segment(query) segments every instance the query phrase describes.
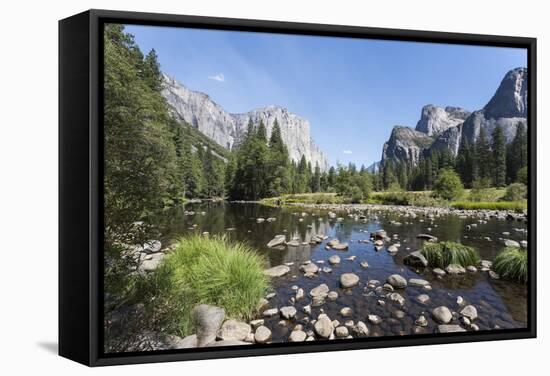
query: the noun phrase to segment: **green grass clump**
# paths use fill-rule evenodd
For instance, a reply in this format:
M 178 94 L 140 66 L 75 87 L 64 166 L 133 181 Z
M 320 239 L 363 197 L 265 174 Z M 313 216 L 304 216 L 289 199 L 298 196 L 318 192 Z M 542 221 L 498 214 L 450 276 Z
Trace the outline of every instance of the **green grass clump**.
M 480 257 L 478 253 L 474 248 L 463 245 L 459 243 L 448 241 L 450 242 L 442 242 L 436 243 L 426 242 L 425 241 L 421 252 L 428 261 L 430 266 L 435 267 L 444 268 L 451 264 L 458 264 L 465 267 L 471 265 L 476 265 L 480 262 Z
M 493 263 L 493 270 L 500 275 L 501 278 L 514 281 L 521 283 L 526 283 L 528 280 L 528 258 L 527 251 L 523 249 L 515 247 L 506 247 L 497 255 Z
M 527 200 L 521 201 L 514 201 L 510 202 L 506 201 L 488 202 L 456 201 L 451 203 L 451 207 L 458 209 L 465 210 L 482 210 L 480 209 L 489 210 L 510 210 L 520 212 L 527 209 Z
M 192 333 L 193 325 L 191 314 L 193 308 L 199 304 L 209 304 L 224 308 L 228 317 L 249 320 L 256 313 L 260 299 L 264 296 L 269 286 L 268 280 L 263 273 L 265 260 L 243 243 L 231 242 L 226 237 L 203 237 L 194 235 L 182 239 L 174 250 L 165 259 L 152 275 L 149 287 L 153 296 L 152 304 L 162 325 L 185 336 Z
M 283 205 L 286 204 L 338 204 L 344 201 L 343 197 L 339 196 L 335 193 L 305 193 L 301 194 L 289 194 L 283 195 L 279 197 L 265 198 L 260 201 L 263 205 L 275 206 L 279 200 Z

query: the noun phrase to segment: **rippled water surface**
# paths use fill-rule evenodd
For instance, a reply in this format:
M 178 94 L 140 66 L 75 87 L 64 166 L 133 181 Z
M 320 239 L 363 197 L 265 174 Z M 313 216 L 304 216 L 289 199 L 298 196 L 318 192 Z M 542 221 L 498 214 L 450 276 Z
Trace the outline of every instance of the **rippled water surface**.
M 183 208 L 173 211 L 165 228 L 165 241 L 192 232 L 208 232 L 212 234 L 228 234 L 234 239 L 246 241 L 267 258 L 270 267 L 292 262 L 290 274 L 272 280 L 276 296 L 269 300 L 269 308 L 287 306 L 296 292 L 291 287 L 296 286 L 305 289 L 306 297 L 294 303 L 299 312 L 292 322 L 280 323 L 279 315 L 265 321 L 272 331 L 274 341 L 287 340 L 289 332 L 296 323 L 304 324 L 305 330 L 313 328 L 310 322 L 323 310 L 332 319 L 338 320 L 343 324 L 345 320 L 364 321 L 369 326 L 372 335 L 398 335 L 433 332 L 437 326 L 429 314 L 434 307 L 444 305 L 457 312 L 463 307 L 457 303 L 457 297 L 461 296 L 467 304 L 472 304 L 477 308 L 479 317 L 476 322 L 480 329 L 517 328 L 526 327 L 527 313 L 526 309 L 527 291 L 524 286 L 501 280 L 492 280 L 486 272 L 469 273 L 465 275 L 436 278 L 429 268 L 417 269 L 403 264 L 403 257 L 422 246 L 422 241 L 415 237 L 420 233 L 428 233 L 442 240 L 456 241 L 477 248 L 483 259 L 492 261 L 497 252 L 503 247 L 501 238 L 526 240 L 526 233 L 517 230 L 526 228 L 526 223 L 493 218 L 479 224 L 476 218 L 461 218 L 455 215 L 443 215 L 432 218 L 419 214 L 415 219 L 387 211 L 366 211 L 366 220 L 351 218 L 345 212 L 337 213 L 343 220 L 330 219 L 327 210 L 295 208 L 275 208 L 249 203 L 204 203 L 186 205 L 184 210 L 195 211 L 195 215 L 185 215 Z M 403 307 L 394 304 L 385 297 L 387 293 L 366 287 L 369 280 L 378 280 L 383 284 L 388 276 L 397 273 L 406 278 L 421 278 L 430 282 L 432 290 L 411 286 L 399 291 L 406 301 Z M 324 282 L 332 290 L 338 292 L 338 299 L 313 308 L 309 316 L 301 308 L 310 304 L 309 291 Z M 369 233 L 383 228 L 392 240 L 385 245 L 400 243 L 399 251 L 393 256 L 383 248 L 376 250 L 373 244 L 360 242 L 369 239 Z M 277 234 L 285 234 L 288 240 L 295 238 L 306 244 L 295 247 L 268 248 L 266 244 Z M 314 278 L 307 278 L 299 270 L 300 264 L 310 260 L 320 267 L 330 266 L 332 273 L 319 272 Z M 340 288 L 339 275 L 352 271 L 360 277 L 359 285 L 349 289 Z M 326 250 L 326 243 L 333 237 L 350 244 L 347 251 Z M 310 245 L 309 242 L 318 233 L 330 237 L 321 244 Z M 422 329 L 413 323 L 423 313 L 428 319 L 428 326 Z M 374 325 L 366 320 L 369 313 L 382 317 L 382 323 Z M 340 265 L 329 265 L 328 258 L 336 253 L 341 259 Z M 352 317 L 341 317 L 340 309 L 349 306 L 352 310 Z M 420 294 L 427 294 L 431 298 L 425 305 L 415 299 Z M 274 222 L 257 223 L 256 218 L 277 218 Z M 370 265 L 366 270 L 359 265 L 365 260 Z M 466 226 L 473 223 L 478 225 L 468 230 Z M 345 260 L 351 256 L 356 256 L 354 261 Z M 381 306 L 379 300 L 386 301 Z

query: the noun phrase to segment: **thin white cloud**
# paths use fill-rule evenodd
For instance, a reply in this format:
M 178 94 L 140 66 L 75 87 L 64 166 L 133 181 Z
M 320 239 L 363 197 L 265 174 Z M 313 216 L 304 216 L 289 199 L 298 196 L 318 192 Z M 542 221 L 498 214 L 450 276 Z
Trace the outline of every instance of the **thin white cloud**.
M 222 73 L 218 73 L 218 74 L 212 76 L 208 76 L 209 79 L 214 80 L 220 82 L 225 82 L 225 78 L 223 74 Z
M 348 155 L 352 154 L 352 151 L 350 150 L 343 150 L 342 154 L 343 153 L 344 154 L 348 154 Z

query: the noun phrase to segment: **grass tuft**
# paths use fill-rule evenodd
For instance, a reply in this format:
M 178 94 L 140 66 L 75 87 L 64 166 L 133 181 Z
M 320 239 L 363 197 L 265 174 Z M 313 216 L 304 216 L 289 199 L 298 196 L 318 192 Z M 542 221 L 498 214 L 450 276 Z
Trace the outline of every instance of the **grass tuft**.
M 510 202 L 506 201 L 488 202 L 480 201 L 482 202 L 466 201 L 456 201 L 451 203 L 451 207 L 458 209 L 465 210 L 510 210 L 520 212 L 527 209 L 527 200 L 521 201 L 512 201 Z
M 263 274 L 265 260 L 243 243 L 231 242 L 226 237 L 204 237 L 194 235 L 182 239 L 174 250 L 167 256 L 162 264 L 152 273 L 149 285 L 153 296 L 153 305 L 163 326 L 169 327 L 184 336 L 192 333 L 193 327 L 191 316 L 192 309 L 199 304 L 209 304 L 224 308 L 228 317 L 249 320 L 256 313 L 260 299 L 264 296 L 269 286 L 268 280 Z
M 458 264 L 465 267 L 471 265 L 476 265 L 480 262 L 480 257 L 477 251 L 473 248 L 454 242 L 441 242 L 437 243 L 426 242 L 425 241 L 421 252 L 428 261 L 430 266 L 435 267 L 444 268 L 451 264 Z
M 521 283 L 526 283 L 528 280 L 528 258 L 527 251 L 523 249 L 515 247 L 505 247 L 496 257 L 493 264 L 493 270 L 500 275 L 501 278 L 514 281 Z

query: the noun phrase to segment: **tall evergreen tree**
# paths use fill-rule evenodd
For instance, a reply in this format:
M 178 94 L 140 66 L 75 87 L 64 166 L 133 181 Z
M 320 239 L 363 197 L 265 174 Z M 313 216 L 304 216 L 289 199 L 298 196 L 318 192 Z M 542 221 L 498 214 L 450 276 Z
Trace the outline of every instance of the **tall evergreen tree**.
M 501 187 L 505 186 L 506 182 L 506 147 L 505 140 L 502 128 L 498 126 L 494 128 L 492 135 L 492 146 L 494 173 L 494 178 L 493 182 L 496 187 Z
M 511 143 L 508 145 L 507 160 L 508 181 L 513 182 L 517 181 L 517 174 L 520 169 L 527 166 L 528 160 L 528 147 L 527 132 L 525 124 L 522 121 L 517 127 L 515 136 Z
M 288 193 L 291 189 L 289 165 L 289 157 L 287 148 L 282 139 L 280 127 L 277 120 L 275 119 L 269 142 L 269 148 L 268 169 L 270 173 L 268 176 L 269 181 L 268 182 L 267 192 L 269 196 L 278 196 L 284 193 Z
M 477 174 L 476 179 L 484 180 L 488 179 L 492 179 L 492 172 L 493 168 L 492 163 L 492 155 L 489 142 L 487 138 L 486 131 L 484 127 L 480 127 L 479 133 L 476 142 L 475 150 L 476 154 Z

